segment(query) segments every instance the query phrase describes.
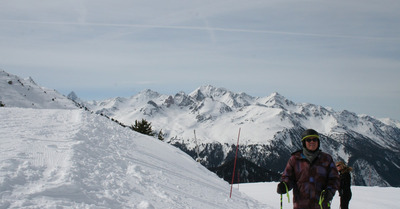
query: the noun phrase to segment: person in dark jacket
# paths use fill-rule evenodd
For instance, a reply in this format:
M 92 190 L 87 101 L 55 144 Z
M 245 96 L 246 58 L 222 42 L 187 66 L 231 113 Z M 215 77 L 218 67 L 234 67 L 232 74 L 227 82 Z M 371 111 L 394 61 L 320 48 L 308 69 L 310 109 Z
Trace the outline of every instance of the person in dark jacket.
M 339 190 L 340 202 L 340 208 L 343 209 L 348 209 L 349 207 L 349 203 L 352 196 L 351 188 L 351 177 L 350 173 L 352 170 L 352 168 L 348 166 L 342 161 L 336 163 L 337 170 L 339 171 L 340 175 L 340 186 Z
M 312 129 L 307 129 L 302 133 L 301 140 L 303 145 L 302 149 L 293 153 L 289 159 L 282 175 L 281 180 L 277 187 L 277 194 L 284 194 L 293 188 L 293 209 L 326 209 L 330 208 L 330 203 L 336 191 L 339 187 L 340 183 L 339 175 L 332 157 L 319 149 L 320 145 L 320 139 L 318 132 Z

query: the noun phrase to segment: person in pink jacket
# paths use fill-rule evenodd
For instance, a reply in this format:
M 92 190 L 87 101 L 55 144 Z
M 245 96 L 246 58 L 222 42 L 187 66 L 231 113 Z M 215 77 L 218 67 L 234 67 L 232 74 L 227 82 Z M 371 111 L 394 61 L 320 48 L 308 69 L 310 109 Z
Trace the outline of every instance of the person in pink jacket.
M 318 132 L 312 129 L 308 129 L 303 132 L 301 137 L 302 143 L 302 149 L 291 154 L 281 178 L 281 182 L 277 185 L 277 194 L 284 194 L 293 188 L 293 209 L 326 209 L 330 208 L 330 202 L 338 189 L 340 184 L 340 178 L 335 163 L 330 155 L 320 150 L 320 138 Z

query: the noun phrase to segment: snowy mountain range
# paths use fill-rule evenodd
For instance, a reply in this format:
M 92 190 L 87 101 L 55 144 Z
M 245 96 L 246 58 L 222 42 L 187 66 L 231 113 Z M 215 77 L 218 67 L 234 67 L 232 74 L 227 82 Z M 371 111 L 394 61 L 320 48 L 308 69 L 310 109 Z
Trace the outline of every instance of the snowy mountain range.
M 312 104 L 296 104 L 278 93 L 274 93 L 266 97 L 255 97 L 242 93 L 235 93 L 223 88 L 218 88 L 209 85 L 200 87 L 189 94 L 182 92 L 172 95 L 164 95 L 150 90 L 146 90 L 129 98 L 119 97 L 103 101 L 81 101 L 74 92 L 68 96 L 72 101 L 54 91 L 45 90 L 33 83 L 32 79 L 24 80 L 3 71 L 1 75 L 2 92 L 0 96 L 1 103 L 11 107 L 74 108 L 78 105 L 99 114 L 104 115 L 127 126 L 133 125 L 135 120 L 145 119 L 151 123 L 155 132 L 162 130 L 166 142 L 178 147 L 195 159 L 199 158 L 201 163 L 206 167 L 215 172 L 222 171 L 234 158 L 237 140 L 239 137 L 239 156 L 243 162 L 247 162 L 247 168 L 240 168 L 240 182 L 254 181 L 254 176 L 266 175 L 271 180 L 275 180 L 276 176 L 282 171 L 291 152 L 295 151 L 301 147 L 299 138 L 302 131 L 307 128 L 313 128 L 322 134 L 321 149 L 333 156 L 335 160 L 344 160 L 354 168 L 353 181 L 354 185 L 381 186 L 400 186 L 398 176 L 400 172 L 400 122 L 389 119 L 377 119 L 371 116 L 363 115 L 358 115 L 346 110 L 337 112 L 332 109 Z M 220 178 L 232 175 L 219 172 Z

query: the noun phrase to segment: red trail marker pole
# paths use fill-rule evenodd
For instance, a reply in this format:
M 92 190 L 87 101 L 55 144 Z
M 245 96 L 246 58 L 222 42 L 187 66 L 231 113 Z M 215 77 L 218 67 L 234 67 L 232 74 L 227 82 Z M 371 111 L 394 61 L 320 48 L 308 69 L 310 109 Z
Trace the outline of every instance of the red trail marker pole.
M 232 189 L 233 185 L 235 172 L 237 157 L 239 143 L 240 133 L 241 128 L 239 128 L 238 138 L 237 141 L 236 152 L 235 156 L 234 165 L 232 176 L 231 188 L 230 191 L 230 199 L 232 194 Z

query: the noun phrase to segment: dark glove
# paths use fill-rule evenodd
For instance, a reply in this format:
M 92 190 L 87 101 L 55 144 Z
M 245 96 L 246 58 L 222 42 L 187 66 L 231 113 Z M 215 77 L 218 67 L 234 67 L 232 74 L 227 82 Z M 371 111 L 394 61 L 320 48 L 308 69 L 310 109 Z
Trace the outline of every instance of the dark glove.
M 277 193 L 280 194 L 284 194 L 288 191 L 286 191 L 286 187 L 284 182 L 280 182 L 277 186 Z
M 329 201 L 328 202 L 332 200 L 334 195 L 331 191 L 332 190 L 326 190 L 324 196 L 325 201 Z

